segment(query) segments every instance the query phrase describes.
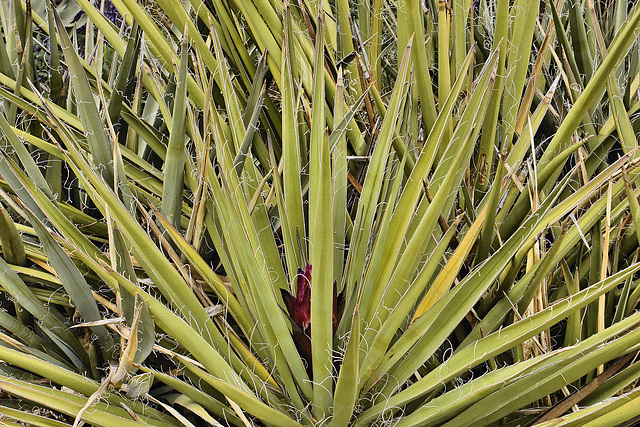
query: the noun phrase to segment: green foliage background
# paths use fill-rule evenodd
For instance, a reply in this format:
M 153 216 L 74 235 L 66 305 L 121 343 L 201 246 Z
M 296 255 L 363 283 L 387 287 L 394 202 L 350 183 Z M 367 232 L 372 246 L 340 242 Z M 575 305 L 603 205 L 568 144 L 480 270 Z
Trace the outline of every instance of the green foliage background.
M 640 417 L 638 287 L 640 220 L 637 131 L 640 7 L 627 1 L 427 0 L 317 1 L 243 0 L 69 1 L 55 2 L 10 0 L 0 3 L 0 410 L 9 425 L 192 425 L 625 425 Z

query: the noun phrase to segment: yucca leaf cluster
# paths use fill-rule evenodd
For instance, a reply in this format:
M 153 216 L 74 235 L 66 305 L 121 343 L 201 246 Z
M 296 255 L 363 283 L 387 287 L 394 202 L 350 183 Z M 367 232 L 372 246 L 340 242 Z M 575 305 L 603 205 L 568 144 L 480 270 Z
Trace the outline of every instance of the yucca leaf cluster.
M 68 425 L 326 425 L 631 425 L 639 416 L 640 290 L 638 252 L 640 233 L 638 122 L 640 6 L 627 1 L 427 0 L 252 0 L 62 0 L 8 0 L 0 3 L 0 393 L 0 413 L 9 425 L 63 426 Z

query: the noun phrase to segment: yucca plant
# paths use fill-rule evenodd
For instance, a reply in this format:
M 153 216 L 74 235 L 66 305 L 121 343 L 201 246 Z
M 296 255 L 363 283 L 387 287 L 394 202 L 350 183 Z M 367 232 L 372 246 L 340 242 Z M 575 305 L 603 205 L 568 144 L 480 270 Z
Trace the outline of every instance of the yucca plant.
M 132 0 L 57 2 L 11 0 L 0 3 L 0 245 L 0 413 L 8 425 L 245 425 L 623 425 L 639 417 L 639 260 L 640 216 L 637 130 L 640 8 L 625 1 L 373 1 L 201 0 L 138 2 Z

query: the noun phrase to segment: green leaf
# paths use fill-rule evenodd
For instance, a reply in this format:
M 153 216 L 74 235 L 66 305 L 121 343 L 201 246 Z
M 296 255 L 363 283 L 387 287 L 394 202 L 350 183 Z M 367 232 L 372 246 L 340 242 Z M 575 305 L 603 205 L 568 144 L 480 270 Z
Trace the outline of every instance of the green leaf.
M 2 248 L 2 252 L 3 256 L 8 263 L 22 266 L 25 265 L 26 259 L 25 248 L 18 230 L 17 230 L 16 225 L 2 203 L 0 203 L 0 244 Z
M 59 15 L 54 11 L 57 30 L 71 77 L 71 82 L 78 107 L 79 113 L 92 156 L 103 178 L 109 183 L 113 183 L 112 144 L 105 131 L 84 69 L 75 51 Z
M 188 362 L 183 361 L 188 369 L 193 372 L 200 378 L 222 393 L 227 398 L 238 404 L 242 409 L 262 420 L 270 424 L 285 426 L 299 426 L 301 425 L 283 413 L 265 404 L 261 401 L 236 387 L 205 372 Z
M 131 34 L 127 42 L 127 46 L 124 57 L 119 64 L 117 76 L 109 101 L 108 110 L 108 114 L 111 121 L 115 125 L 119 119 L 125 95 L 130 82 L 135 76 L 137 69 L 138 56 L 140 51 L 141 33 L 139 30 L 139 26 L 134 23 L 133 29 L 131 30 Z
M 19 420 L 21 423 L 25 422 L 34 427 L 69 427 L 69 424 L 47 417 L 48 416 L 34 414 L 27 411 L 11 408 L 0 404 L 0 413 L 7 419 Z
M 27 211 L 31 223 L 38 236 L 46 254 L 57 275 L 76 308 L 82 316 L 85 322 L 95 322 L 103 319 L 88 284 L 81 273 L 68 256 L 56 242 L 48 230 L 47 231 L 37 218 Z M 104 362 L 113 359 L 113 352 L 115 348 L 115 344 L 111 335 L 105 326 L 93 326 L 89 328 L 97 335 L 103 359 Z
M 164 175 L 162 201 L 162 212 L 173 226 L 178 228 L 182 212 L 184 177 L 185 163 L 185 146 L 186 142 L 184 132 L 187 103 L 187 89 L 186 85 L 187 77 L 188 46 L 187 41 L 188 36 L 185 29 L 180 52 L 180 63 L 177 75 L 177 87 L 174 101 L 171 128 L 166 160 L 164 166 Z
M 7 142 L 6 146 L 11 146 L 17 155 L 25 170 L 29 177 L 49 198 L 53 199 L 54 198 L 50 188 L 40 171 L 31 154 L 13 131 L 4 116 L 0 112 L 0 128 L 2 131 L 2 140 Z
M 637 413 L 638 398 L 640 397 L 640 390 L 634 389 L 619 396 L 579 410 L 570 414 L 565 415 L 560 419 L 553 420 L 537 424 L 539 427 L 552 427 L 577 426 L 577 425 L 594 427 L 600 425 L 610 425 L 620 424 L 634 418 Z
M 360 323 L 359 314 L 357 310 L 354 313 L 354 317 L 351 322 L 351 329 L 345 354 L 338 375 L 334 397 L 333 406 L 333 416 L 331 425 L 336 427 L 349 425 L 349 422 L 353 416 L 358 393 L 359 360 L 360 356 L 359 353 Z
M 0 258 L 0 284 L 4 290 L 19 302 L 21 306 L 35 317 L 41 324 L 50 337 L 56 336 L 59 337 L 59 341 L 55 341 L 62 351 L 69 351 L 68 355 L 72 357 L 72 361 L 81 372 L 85 371 L 89 364 L 88 355 L 78 340 L 63 322 L 64 317 L 53 307 L 46 307 L 33 293 L 28 287 L 2 258 Z
M 333 310 L 333 215 L 330 151 L 328 136 L 325 132 L 324 87 L 324 15 L 318 17 L 318 26 L 316 35 L 315 68 L 311 135 L 309 209 L 310 238 L 309 255 L 313 268 L 311 290 L 311 325 L 312 359 L 314 390 L 314 414 L 319 420 L 328 417 L 333 394 L 332 355 L 333 330 L 332 326 Z
M 287 4 L 284 11 L 285 15 L 285 30 L 283 35 L 282 76 L 281 90 L 282 96 L 282 144 L 283 148 L 282 159 L 284 165 L 282 175 L 282 190 L 284 202 L 282 206 L 282 226 L 287 266 L 290 277 L 294 275 L 298 268 L 303 266 L 303 260 L 299 253 L 307 254 L 305 239 L 301 239 L 302 248 L 297 248 L 298 236 L 307 236 L 303 212 L 303 194 L 301 184 L 301 142 L 299 133 L 298 116 L 296 110 L 297 98 L 295 90 L 294 70 L 296 70 L 294 58 L 295 47 L 291 19 L 291 11 Z M 275 163 L 271 167 L 276 168 Z
M 551 306 L 546 309 L 476 341 L 473 346 L 468 346 L 457 352 L 444 363 L 407 389 L 395 395 L 385 402 L 380 403 L 359 415 L 359 421 L 364 422 L 372 419 L 386 409 L 396 407 L 434 390 L 468 369 L 482 362 L 511 348 L 517 344 L 562 320 L 570 313 L 583 307 L 617 286 L 621 282 L 640 269 L 640 263 L 636 264 L 594 285 Z M 628 324 L 614 327 L 607 331 L 608 337 L 613 335 L 617 328 L 627 328 L 635 322 L 627 319 Z M 590 345 L 591 341 L 603 337 L 594 335 L 590 340 L 583 341 L 582 345 Z
M 145 372 L 153 372 L 154 378 L 170 387 L 174 391 L 181 393 L 180 395 L 185 397 L 209 411 L 218 417 L 239 425 L 240 421 L 236 414 L 226 405 L 217 400 L 208 393 L 204 393 L 201 389 L 196 387 L 181 380 L 174 376 L 155 371 L 151 371 L 143 366 L 139 368 Z M 171 396 L 164 396 L 167 400 L 171 401 Z
M 353 246 L 351 250 L 352 264 L 346 284 L 346 292 L 348 296 L 354 288 L 356 283 L 361 280 L 366 254 L 377 206 L 378 195 L 382 184 L 387 154 L 392 144 L 394 131 L 397 124 L 398 115 L 406 97 L 409 66 L 410 61 L 411 43 L 409 43 L 404 53 L 403 57 L 388 109 L 379 134 L 377 143 L 370 161 L 368 170 L 354 222 L 355 226 L 350 239 Z
M 4 392 L 36 402 L 44 406 L 71 416 L 75 416 L 87 401 L 86 397 L 49 388 L 5 377 L 0 375 L 0 386 Z M 101 402 L 95 402 L 90 411 L 85 411 L 82 416 L 83 420 L 97 426 L 102 426 L 106 427 L 115 425 L 132 426 L 140 425 L 137 421 L 133 421 L 127 411 L 120 407 Z M 151 418 L 138 413 L 140 420 L 151 425 L 160 427 L 174 425 Z

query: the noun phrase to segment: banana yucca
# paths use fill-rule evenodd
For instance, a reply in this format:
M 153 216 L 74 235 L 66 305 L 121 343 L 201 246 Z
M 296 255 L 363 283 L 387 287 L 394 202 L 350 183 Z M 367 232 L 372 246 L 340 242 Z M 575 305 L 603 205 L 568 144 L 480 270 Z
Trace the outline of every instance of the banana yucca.
M 0 413 L 8 425 L 62 426 L 67 425 L 322 425 L 629 425 L 640 416 L 640 363 L 638 247 L 640 218 L 637 130 L 640 12 L 636 2 L 413 0 L 334 1 L 228 0 L 6 1 L 0 3 L 0 359 Z

